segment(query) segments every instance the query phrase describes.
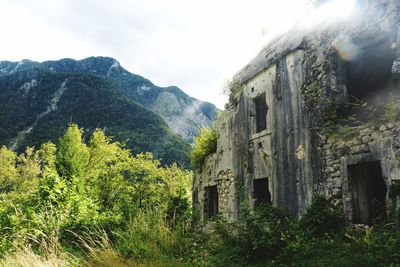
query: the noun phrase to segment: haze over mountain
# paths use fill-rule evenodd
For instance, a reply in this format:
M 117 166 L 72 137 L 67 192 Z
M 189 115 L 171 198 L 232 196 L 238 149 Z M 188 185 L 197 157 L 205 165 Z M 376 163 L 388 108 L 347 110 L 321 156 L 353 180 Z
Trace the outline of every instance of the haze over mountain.
M 217 110 L 214 105 L 192 98 L 176 87 L 160 88 L 143 77 L 127 72 L 115 59 L 104 57 L 91 57 L 83 60 L 64 59 L 56 61 L 47 61 L 42 63 L 26 60 L 20 62 L 0 61 L 0 145 L 7 145 L 15 149 L 31 145 L 37 146 L 48 140 L 56 141 L 70 122 L 75 122 L 89 132 L 96 128 L 102 128 L 116 140 L 125 142 L 135 153 L 149 151 L 166 164 L 176 161 L 187 167 L 187 156 L 190 146 L 186 140 L 190 142 L 200 126 L 209 126 L 217 114 Z

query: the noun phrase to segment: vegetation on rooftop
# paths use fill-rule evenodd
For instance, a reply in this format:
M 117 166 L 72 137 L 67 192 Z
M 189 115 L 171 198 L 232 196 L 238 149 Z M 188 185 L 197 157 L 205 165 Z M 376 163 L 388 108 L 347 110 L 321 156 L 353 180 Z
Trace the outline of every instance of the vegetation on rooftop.
M 223 90 L 223 93 L 228 96 L 228 102 L 225 106 L 226 109 L 233 108 L 237 106 L 240 96 L 240 95 L 243 91 L 244 87 L 237 79 L 233 79 L 229 81 L 228 81 L 225 86 Z
M 216 152 L 217 148 L 217 143 L 218 133 L 215 127 L 207 128 L 202 127 L 199 131 L 199 135 L 194 139 L 194 145 L 190 155 L 192 167 L 196 170 L 201 170 L 202 166 L 204 163 L 206 158 L 211 154 Z

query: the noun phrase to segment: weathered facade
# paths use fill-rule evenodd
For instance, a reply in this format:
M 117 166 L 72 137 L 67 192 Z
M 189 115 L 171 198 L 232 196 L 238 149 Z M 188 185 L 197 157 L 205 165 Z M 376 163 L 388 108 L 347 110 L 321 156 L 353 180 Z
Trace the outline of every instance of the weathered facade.
M 400 97 L 400 2 L 396 0 L 359 0 L 357 9 L 350 17 L 322 23 L 313 28 L 299 26 L 270 44 L 235 77 L 242 89 L 232 96 L 228 109 L 222 113 L 216 124 L 219 134 L 216 154 L 208 156 L 201 171 L 194 174 L 193 191 L 193 201 L 195 209 L 198 213 L 202 222 L 219 213 L 231 221 L 236 220 L 244 206 L 252 207 L 268 202 L 288 209 L 293 216 L 301 216 L 316 194 L 324 194 L 336 205 L 342 205 L 350 223 L 370 223 L 379 210 L 387 214 L 393 211 L 399 199 L 393 193 L 400 179 L 400 121 L 395 113 L 389 120 L 386 108 L 389 102 L 396 106 Z M 374 118 L 375 124 L 365 119 L 355 122 L 354 117 L 368 114 L 367 107 L 372 107 L 377 117 L 382 115 L 385 119 Z M 359 111 L 354 111 L 355 102 L 360 105 Z

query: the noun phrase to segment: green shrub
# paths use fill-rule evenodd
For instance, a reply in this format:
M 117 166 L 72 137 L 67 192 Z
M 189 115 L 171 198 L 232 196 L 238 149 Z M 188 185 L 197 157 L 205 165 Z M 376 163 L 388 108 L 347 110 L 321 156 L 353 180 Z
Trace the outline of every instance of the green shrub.
M 232 108 L 236 107 L 239 101 L 240 96 L 243 91 L 244 87 L 238 80 L 234 79 L 232 80 L 227 82 L 227 83 L 223 90 L 223 93 L 229 97 L 228 102 L 225 106 L 226 109 Z
M 269 205 L 264 205 L 251 212 L 249 211 L 244 212 L 238 222 L 234 223 L 228 223 L 221 219 L 217 221 L 215 233 L 219 237 L 220 247 L 213 250 L 220 255 L 214 259 L 217 266 L 228 266 L 231 262 L 239 265 L 243 264 L 270 263 L 278 259 L 280 254 L 282 254 L 295 237 L 295 223 L 284 210 Z
M 332 237 L 337 235 L 343 232 L 345 228 L 346 224 L 344 214 L 342 209 L 334 207 L 332 205 L 324 196 L 318 195 L 314 195 L 311 205 L 307 208 L 306 212 L 302 217 L 299 222 L 302 229 L 305 233 L 313 237 L 323 237 L 328 236 Z
M 168 222 L 170 226 L 174 227 L 177 223 L 184 222 L 190 219 L 190 202 L 188 198 L 184 195 L 183 194 L 179 194 L 175 196 L 171 196 L 168 202 L 168 205 L 166 213 L 166 217 Z
M 216 152 L 217 146 L 217 142 L 218 134 L 216 129 L 214 127 L 210 128 L 201 128 L 199 132 L 199 136 L 194 138 L 195 143 L 190 155 L 192 167 L 197 170 L 201 170 L 203 164 L 207 156 L 211 154 Z

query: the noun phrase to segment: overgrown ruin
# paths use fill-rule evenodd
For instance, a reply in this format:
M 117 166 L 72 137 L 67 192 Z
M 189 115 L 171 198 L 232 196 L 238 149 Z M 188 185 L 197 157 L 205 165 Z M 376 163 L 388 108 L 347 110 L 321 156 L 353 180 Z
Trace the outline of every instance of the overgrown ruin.
M 350 224 L 370 224 L 376 216 L 391 216 L 399 210 L 400 163 L 400 2 L 396 0 L 358 0 L 356 11 L 350 17 L 321 23 L 311 28 L 298 26 L 268 45 L 264 50 L 233 78 L 240 89 L 232 92 L 227 110 L 222 113 L 217 122 L 218 136 L 217 152 L 207 157 L 201 171 L 195 172 L 193 186 L 193 203 L 201 221 L 205 222 L 216 214 L 220 214 L 230 221 L 236 221 L 243 207 L 252 207 L 266 203 L 287 208 L 293 216 L 300 216 L 311 202 L 313 195 L 322 194 L 331 200 L 333 204 L 343 207 Z

